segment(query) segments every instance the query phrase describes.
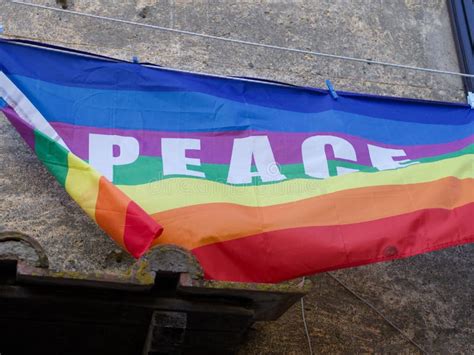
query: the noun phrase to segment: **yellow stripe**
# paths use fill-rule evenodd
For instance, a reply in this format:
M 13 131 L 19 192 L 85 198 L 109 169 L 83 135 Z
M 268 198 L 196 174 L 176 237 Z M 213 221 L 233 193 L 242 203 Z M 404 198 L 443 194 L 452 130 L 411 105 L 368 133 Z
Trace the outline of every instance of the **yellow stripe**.
M 100 175 L 88 164 L 71 153 L 68 156 L 68 172 L 65 186 L 66 190 L 85 212 L 95 221 L 95 209 L 98 195 Z
M 310 179 L 295 179 L 267 185 L 241 187 L 223 184 L 211 181 L 191 178 L 172 178 L 141 185 L 123 185 L 117 186 L 149 214 L 187 206 L 209 203 L 232 203 L 247 206 L 266 206 L 290 202 L 344 190 L 363 187 L 386 185 L 399 185 L 433 181 L 442 178 L 452 176 L 462 179 L 474 177 L 474 164 L 473 155 L 466 155 L 431 163 L 415 164 L 402 169 L 382 171 L 374 173 L 359 172 L 322 180 Z

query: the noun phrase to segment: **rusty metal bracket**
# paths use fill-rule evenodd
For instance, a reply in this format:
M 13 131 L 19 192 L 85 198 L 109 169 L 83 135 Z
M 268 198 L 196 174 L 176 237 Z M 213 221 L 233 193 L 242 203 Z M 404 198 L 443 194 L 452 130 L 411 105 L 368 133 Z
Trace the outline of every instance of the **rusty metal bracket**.
M 135 354 L 224 353 L 229 354 L 236 353 L 252 324 L 257 321 L 276 319 L 309 290 L 310 284 L 294 281 L 276 285 L 213 281 L 205 280 L 201 266 L 191 253 L 176 246 L 165 245 L 154 248 L 141 259 L 127 273 L 115 274 L 100 272 L 86 273 L 71 271 L 57 271 L 48 269 L 48 258 L 38 242 L 23 233 L 15 232 L 0 232 L 0 331 L 3 343 L 2 353 L 29 353 L 38 352 L 78 354 Z M 62 341 L 51 342 L 51 334 Z
M 47 269 L 49 266 L 49 261 L 47 256 L 45 252 L 41 246 L 36 240 L 29 236 L 23 233 L 15 231 L 2 231 L 0 234 L 0 243 L 9 242 L 18 242 L 14 245 L 4 249 L 0 248 L 0 259 L 7 260 L 7 259 L 20 260 L 31 263 L 31 261 L 26 258 L 23 258 L 21 254 L 24 250 L 23 246 L 26 244 L 29 247 L 36 253 L 37 259 L 34 263 L 36 267 Z

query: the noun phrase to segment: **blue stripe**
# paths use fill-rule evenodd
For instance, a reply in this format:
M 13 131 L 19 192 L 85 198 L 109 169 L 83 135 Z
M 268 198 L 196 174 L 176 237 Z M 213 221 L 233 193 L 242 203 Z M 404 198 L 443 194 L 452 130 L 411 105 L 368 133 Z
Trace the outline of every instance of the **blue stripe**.
M 66 53 L 44 48 L 31 47 L 0 39 L 0 70 L 10 75 L 18 75 L 71 87 L 119 91 L 164 92 L 195 92 L 234 101 L 240 103 L 303 113 L 315 113 L 331 110 L 350 112 L 360 115 L 406 122 L 412 122 L 447 125 L 464 125 L 472 122 L 474 113 L 467 105 L 428 102 L 359 95 L 341 92 L 339 100 L 333 100 L 325 90 L 308 88 L 279 86 L 233 79 L 217 78 L 204 75 L 187 73 L 157 68 L 150 68 L 134 64 L 99 58 L 92 58 L 70 52 Z
M 468 137 L 474 133 L 474 121 L 464 125 L 444 125 L 397 121 L 375 118 L 342 111 L 331 110 L 315 113 L 304 113 L 282 110 L 237 102 L 196 92 L 164 92 L 86 89 L 82 88 L 61 86 L 24 77 L 15 76 L 10 78 L 30 99 L 33 103 L 49 121 L 105 128 L 132 129 L 186 132 L 211 131 L 241 131 L 246 130 L 292 132 L 333 132 L 349 134 L 384 143 L 400 145 L 413 145 L 445 143 Z

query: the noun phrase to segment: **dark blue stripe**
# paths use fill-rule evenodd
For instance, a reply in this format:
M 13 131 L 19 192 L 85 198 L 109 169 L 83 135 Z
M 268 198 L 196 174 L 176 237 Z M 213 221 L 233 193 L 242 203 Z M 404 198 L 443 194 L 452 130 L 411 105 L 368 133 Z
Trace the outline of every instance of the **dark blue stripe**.
M 11 75 L 19 75 L 67 86 L 111 90 L 156 91 L 180 91 L 197 92 L 238 102 L 304 113 L 315 113 L 333 109 L 367 116 L 376 117 L 398 121 L 448 125 L 463 125 L 472 122 L 474 113 L 467 105 L 439 103 L 343 93 L 338 100 L 333 100 L 325 90 L 308 88 L 279 86 L 233 79 L 219 78 L 198 74 L 187 73 L 157 68 L 150 68 L 131 63 L 103 58 L 90 58 L 74 52 L 59 52 L 46 48 L 31 47 L 0 39 L 0 70 Z

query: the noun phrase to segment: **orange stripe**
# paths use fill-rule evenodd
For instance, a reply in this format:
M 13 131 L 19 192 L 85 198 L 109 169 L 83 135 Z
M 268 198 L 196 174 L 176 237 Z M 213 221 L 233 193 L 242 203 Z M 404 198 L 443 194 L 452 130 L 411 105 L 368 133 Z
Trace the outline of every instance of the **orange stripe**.
M 95 216 L 97 224 L 111 237 L 120 245 L 126 249 L 124 241 L 124 230 L 127 211 L 127 208 L 131 200 L 112 184 L 103 177 L 100 176 L 98 196 L 96 206 Z
M 332 225 L 356 223 L 394 216 L 429 208 L 437 208 L 452 209 L 474 201 L 474 180 L 449 177 L 432 182 L 415 184 L 369 187 L 347 190 L 290 203 L 264 207 L 251 207 L 232 204 L 210 204 L 191 206 L 158 213 L 151 216 L 164 227 L 164 233 L 156 240 L 153 245 L 171 243 L 190 249 L 210 244 L 244 237 L 269 231 L 299 227 Z
M 159 236 L 163 230 L 161 226 L 154 220 L 140 207 L 114 185 L 102 176 L 99 181 L 98 195 L 95 214 L 96 223 L 113 239 L 126 250 L 135 257 L 141 257 L 149 248 L 153 240 Z

